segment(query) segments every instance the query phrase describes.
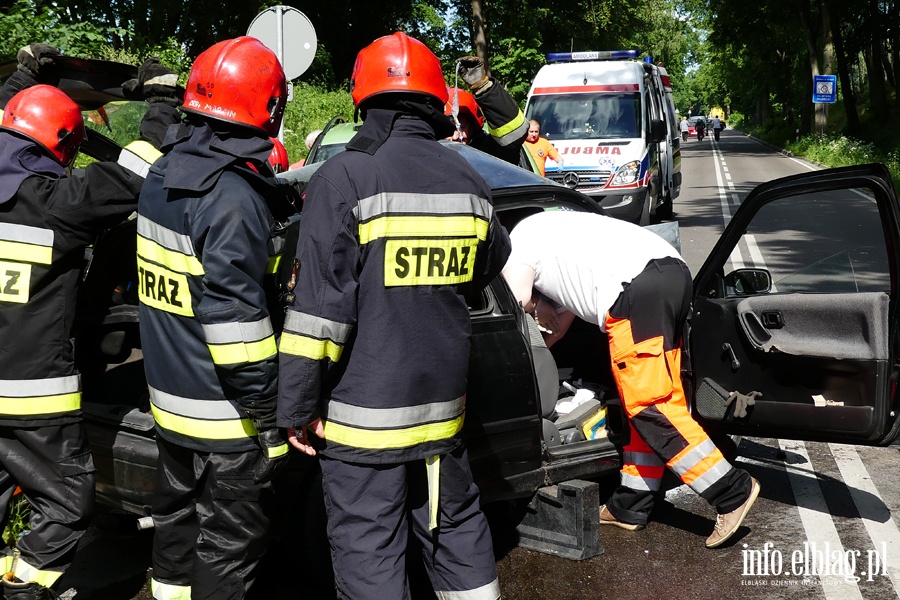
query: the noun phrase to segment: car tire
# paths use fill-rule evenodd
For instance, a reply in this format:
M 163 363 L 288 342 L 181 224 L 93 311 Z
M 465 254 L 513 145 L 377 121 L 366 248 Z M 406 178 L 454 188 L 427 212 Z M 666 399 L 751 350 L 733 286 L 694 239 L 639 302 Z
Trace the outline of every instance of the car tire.
M 641 226 L 645 226 L 651 224 L 651 214 L 650 216 L 652 200 L 649 193 L 648 193 L 645 199 L 637 224 Z

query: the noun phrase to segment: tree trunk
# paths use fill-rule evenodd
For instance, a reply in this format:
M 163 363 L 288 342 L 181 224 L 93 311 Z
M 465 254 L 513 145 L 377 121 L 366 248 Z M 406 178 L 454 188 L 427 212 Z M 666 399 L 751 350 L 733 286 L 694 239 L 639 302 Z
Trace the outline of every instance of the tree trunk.
M 849 132 L 853 133 L 859 130 L 860 123 L 856 103 L 856 98 L 851 79 L 850 66 L 844 51 L 841 27 L 841 18 L 840 3 L 831 5 L 832 19 L 832 35 L 842 98 L 847 121 L 847 127 Z
M 809 69 L 809 75 L 807 81 L 807 86 L 810 92 L 806 97 L 812 100 L 812 86 L 815 76 L 822 74 L 822 67 L 817 47 L 817 37 L 812 28 L 811 23 L 806 6 L 798 6 L 798 13 L 804 34 L 807 49 Z M 815 124 L 815 131 L 819 132 L 823 131 L 826 125 L 826 114 L 820 110 L 815 110 L 814 114 Z M 808 111 L 804 111 L 804 116 L 802 128 L 805 131 L 809 129 L 805 117 Z M 817 108 L 816 104 L 813 108 Z
M 486 74 L 490 75 L 489 61 L 486 30 L 483 14 L 483 4 L 482 0 L 471 0 L 473 20 L 473 41 L 477 56 L 483 60 L 485 66 Z
M 882 60 L 883 45 L 880 28 L 878 24 L 881 18 L 877 0 L 870 0 L 869 17 L 867 25 L 871 35 L 871 45 L 866 54 L 867 64 L 869 75 L 869 85 L 871 108 L 878 119 L 888 119 L 884 71 Z

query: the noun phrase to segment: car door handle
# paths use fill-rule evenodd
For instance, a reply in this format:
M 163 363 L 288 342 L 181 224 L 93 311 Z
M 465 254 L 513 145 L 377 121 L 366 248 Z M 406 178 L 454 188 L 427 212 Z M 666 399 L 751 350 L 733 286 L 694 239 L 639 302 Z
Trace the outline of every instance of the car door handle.
M 762 322 L 764 327 L 768 329 L 779 329 L 783 327 L 784 323 L 782 315 L 779 311 L 776 310 L 772 311 L 762 311 Z

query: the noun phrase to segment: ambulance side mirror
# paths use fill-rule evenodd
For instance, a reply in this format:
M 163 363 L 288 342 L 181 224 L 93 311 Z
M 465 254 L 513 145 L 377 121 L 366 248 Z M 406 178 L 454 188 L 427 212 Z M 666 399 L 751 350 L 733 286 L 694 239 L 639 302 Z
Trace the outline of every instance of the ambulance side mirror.
M 663 120 L 651 120 L 650 137 L 650 143 L 659 143 L 667 140 L 667 133 L 666 122 Z

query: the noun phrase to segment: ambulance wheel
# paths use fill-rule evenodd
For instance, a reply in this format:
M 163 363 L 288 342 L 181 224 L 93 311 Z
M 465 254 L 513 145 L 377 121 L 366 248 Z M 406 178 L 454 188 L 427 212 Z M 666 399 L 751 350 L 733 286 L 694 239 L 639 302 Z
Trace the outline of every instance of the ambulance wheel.
M 671 220 L 673 216 L 673 202 L 671 195 L 667 195 L 664 200 L 662 204 L 656 209 L 656 216 L 658 220 Z
M 649 194 L 647 194 L 637 224 L 641 226 L 645 226 L 650 224 L 650 216 L 651 206 L 652 200 Z

